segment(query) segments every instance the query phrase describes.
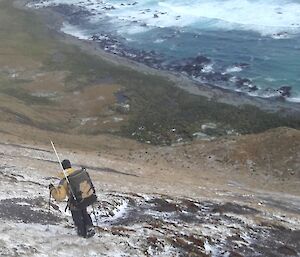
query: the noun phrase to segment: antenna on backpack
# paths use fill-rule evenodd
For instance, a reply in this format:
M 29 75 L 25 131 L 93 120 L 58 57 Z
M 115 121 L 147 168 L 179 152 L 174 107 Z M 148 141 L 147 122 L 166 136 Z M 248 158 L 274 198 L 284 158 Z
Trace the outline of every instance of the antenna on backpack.
M 77 199 L 71 187 L 70 182 L 63 167 L 57 152 L 53 142 L 50 140 L 52 146 L 58 160 L 60 166 L 63 172 L 65 178 L 69 186 L 70 191 L 72 195 L 76 202 L 77 200 Z

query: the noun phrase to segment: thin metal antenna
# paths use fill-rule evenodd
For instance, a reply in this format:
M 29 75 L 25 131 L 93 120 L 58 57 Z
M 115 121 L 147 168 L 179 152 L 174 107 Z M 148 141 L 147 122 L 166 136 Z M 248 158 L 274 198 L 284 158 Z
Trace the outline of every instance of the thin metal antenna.
M 55 147 L 53 142 L 50 140 L 52 146 L 58 160 L 60 166 L 62 170 L 66 180 L 69 185 L 69 188 L 73 197 L 75 200 L 76 202 L 77 200 L 77 199 L 71 187 L 70 182 L 66 174 L 61 162 Z

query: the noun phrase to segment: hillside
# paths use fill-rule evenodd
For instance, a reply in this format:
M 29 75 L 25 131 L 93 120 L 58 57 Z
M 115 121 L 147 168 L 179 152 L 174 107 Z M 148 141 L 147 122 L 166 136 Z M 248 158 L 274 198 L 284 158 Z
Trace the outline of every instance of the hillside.
M 107 150 L 102 153 L 84 150 L 62 148 L 59 142 L 57 146 L 61 158 L 70 158 L 76 167 L 87 166 L 97 189 L 98 201 L 95 207 L 96 216 L 92 215 L 98 232 L 94 238 L 87 240 L 76 237 L 69 212 L 64 212 L 65 203 L 60 204 L 52 200 L 49 212 L 47 184 L 59 182 L 55 178 L 59 167 L 50 146 L 33 144 L 14 144 L 12 139 L 5 141 L 6 136 L 2 134 L 0 147 L 1 163 L 1 220 L 1 256 L 48 256 L 50 250 L 52 256 L 72 256 L 76 255 L 89 256 L 218 256 L 252 256 L 260 253 L 260 256 L 296 256 L 300 253 L 299 238 L 300 220 L 299 177 L 290 175 L 283 177 L 266 171 L 260 175 L 260 170 L 252 171 L 242 163 L 226 164 L 221 161 L 215 147 L 217 142 L 197 143 L 187 152 L 186 146 L 153 148 L 131 150 L 115 149 L 112 154 Z M 245 140 L 241 138 L 242 143 L 234 140 L 228 141 L 232 149 L 244 146 Z M 259 136 L 266 139 L 268 134 L 282 132 L 278 129 Z M 252 155 L 253 160 L 260 159 L 259 155 Z M 292 134 L 296 131 L 285 131 Z M 227 142 L 223 139 L 219 144 Z
M 300 256 L 300 126 L 299 105 L 285 102 L 251 98 L 238 94 L 203 86 L 198 88 L 185 78 L 159 72 L 104 53 L 90 42 L 83 42 L 62 34 L 56 30 L 62 20 L 52 12 L 30 12 L 24 8 L 24 1 L 0 0 L 0 185 L 0 256 L 226 256 L 230 257 L 249 256 Z M 85 166 L 93 179 L 99 200 L 95 206 L 94 223 L 98 227 L 96 236 L 88 240 L 77 238 L 69 211 L 64 211 L 66 202 L 58 203 L 52 199 L 49 206 L 48 183 L 58 183 L 57 174 L 59 167 L 49 141 L 54 141 L 61 158 L 68 158 L 76 167 Z

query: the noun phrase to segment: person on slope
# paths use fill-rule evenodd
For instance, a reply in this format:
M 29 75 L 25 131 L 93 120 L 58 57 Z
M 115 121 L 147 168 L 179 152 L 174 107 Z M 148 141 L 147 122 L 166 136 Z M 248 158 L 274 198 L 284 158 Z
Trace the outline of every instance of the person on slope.
M 82 200 L 83 203 L 85 199 L 91 198 L 91 194 L 95 192 L 92 183 L 91 185 L 82 179 L 78 181 L 71 179 L 75 174 L 75 177 L 80 178 L 80 170 L 77 171 L 73 169 L 69 160 L 63 160 L 61 163 L 64 170 L 65 174 L 62 172 L 58 174 L 61 179 L 58 186 L 56 187 L 52 184 L 49 185 L 50 195 L 57 201 L 63 201 L 68 196 L 68 203 L 67 207 L 70 209 L 74 223 L 77 228 L 77 234 L 82 237 L 87 238 L 91 237 L 95 235 L 95 230 L 90 216 L 87 211 L 87 206 L 91 204 L 91 202 L 84 204 L 79 205 L 78 203 L 74 198 L 74 189 L 73 185 L 78 188 L 83 189 L 80 193 L 88 197 Z M 73 190 L 70 190 L 70 186 L 66 180 L 65 175 L 68 177 L 69 181 L 72 186 Z M 75 198 L 79 198 L 80 197 L 75 195 Z M 93 199 L 92 203 L 95 201 Z

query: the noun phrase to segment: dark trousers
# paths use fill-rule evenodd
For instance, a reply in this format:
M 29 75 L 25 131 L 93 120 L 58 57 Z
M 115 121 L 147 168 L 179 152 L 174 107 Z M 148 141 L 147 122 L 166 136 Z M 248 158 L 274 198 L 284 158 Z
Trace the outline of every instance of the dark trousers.
M 79 236 L 87 237 L 87 231 L 89 227 L 93 227 L 93 224 L 90 216 L 87 212 L 87 211 L 86 207 L 85 209 L 77 210 L 71 210 L 72 217 L 75 225 L 77 228 L 77 232 Z

